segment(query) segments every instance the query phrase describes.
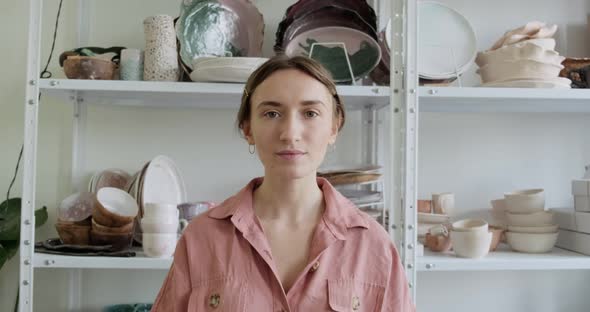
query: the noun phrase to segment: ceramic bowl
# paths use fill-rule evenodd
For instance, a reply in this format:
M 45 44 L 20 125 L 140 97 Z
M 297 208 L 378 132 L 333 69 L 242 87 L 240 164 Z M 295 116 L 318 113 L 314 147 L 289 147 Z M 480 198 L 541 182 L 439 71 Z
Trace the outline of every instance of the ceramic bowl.
M 121 234 L 122 233 L 131 233 L 133 230 L 133 222 L 131 222 L 125 225 L 118 227 L 110 227 L 102 225 L 98 223 L 93 218 L 91 225 L 92 225 L 92 229 L 98 232 L 107 233 L 117 233 Z
M 173 256 L 176 245 L 178 235 L 175 233 L 171 234 L 151 233 L 143 233 L 143 249 L 146 255 L 150 257 L 161 258 L 167 258 Z
M 138 206 L 134 198 L 126 192 L 117 188 L 105 187 L 97 191 L 97 203 L 96 208 L 93 213 L 93 218 L 98 224 L 109 227 L 120 227 L 131 223 L 138 213 Z
M 153 218 L 157 219 L 172 218 L 178 219 L 179 215 L 179 212 L 176 204 L 152 203 L 144 203 L 144 218 Z
M 517 226 L 536 226 L 548 224 L 553 224 L 553 217 L 554 213 L 550 211 L 538 211 L 540 212 L 528 213 L 514 213 L 506 212 L 506 216 L 508 225 Z
M 538 79 L 559 77 L 560 71 L 565 67 L 561 65 L 545 63 L 530 59 L 523 59 L 519 60 L 506 60 L 488 64 L 478 69 L 477 72 L 481 77 L 482 82 L 485 83 L 521 79 Z
M 458 232 L 487 232 L 488 230 L 488 224 L 485 220 L 475 219 L 467 219 L 463 220 L 457 221 L 452 224 L 452 230 Z
M 83 245 L 89 245 L 90 241 L 90 237 L 91 225 L 63 224 L 59 222 L 54 225 L 57 231 L 60 238 L 64 244 Z
M 492 235 L 492 240 L 491 242 L 489 252 L 494 251 L 498 248 L 497 247 L 501 241 L 505 231 L 506 230 L 502 227 L 492 226 L 490 225 L 488 231 L 493 234 Z
M 85 220 L 89 218 L 92 214 L 96 204 L 96 197 L 93 193 L 84 191 L 72 194 L 67 197 L 63 199 L 58 208 L 58 216 L 59 220 L 66 221 L 77 222 Z
M 90 56 L 70 56 L 64 61 L 63 66 L 66 77 L 70 79 L 79 79 L 102 80 L 112 80 L 115 78 L 118 66 L 112 61 Z
M 559 232 L 551 233 L 526 233 L 506 232 L 508 243 L 512 249 L 516 251 L 528 253 L 543 253 L 551 251 L 555 244 L 557 240 Z
M 492 216 L 497 224 L 501 224 L 503 225 L 507 224 L 506 215 L 505 216 L 506 211 L 505 200 L 503 199 L 496 199 L 491 201 L 492 209 L 492 213 L 491 211 Z
M 142 233 L 178 233 L 179 221 L 178 219 L 169 218 L 162 220 L 151 218 L 142 218 L 141 223 Z
M 111 245 L 113 250 L 119 251 L 127 249 L 131 247 L 133 237 L 133 233 L 112 233 L 102 232 L 91 229 L 90 236 L 92 245 Z
M 491 245 L 493 234 L 487 231 L 484 232 L 480 231 L 471 231 L 461 232 L 452 230 L 450 234 L 452 246 L 457 256 L 467 258 L 481 258 L 488 254 Z
M 543 211 L 545 207 L 545 198 L 543 189 L 528 189 L 524 190 L 520 190 L 504 194 L 506 209 L 507 212 L 516 213 L 531 213 L 536 212 Z
M 508 232 L 529 233 L 554 233 L 558 231 L 559 227 L 559 225 L 555 224 L 545 224 L 547 225 L 527 226 L 508 226 Z
M 190 221 L 191 219 L 204 212 L 211 208 L 215 204 L 208 202 L 189 202 L 187 203 L 183 203 L 178 205 L 179 214 L 180 218 Z
M 475 60 L 476 64 L 480 67 L 490 64 L 496 64 L 505 61 L 510 61 L 525 60 L 527 59 L 549 64 L 559 65 L 564 61 L 565 57 L 559 55 L 559 53 L 553 50 L 549 50 L 545 49 L 541 46 L 528 41 L 523 41 L 515 44 L 504 46 L 496 50 L 491 51 L 479 52 Z

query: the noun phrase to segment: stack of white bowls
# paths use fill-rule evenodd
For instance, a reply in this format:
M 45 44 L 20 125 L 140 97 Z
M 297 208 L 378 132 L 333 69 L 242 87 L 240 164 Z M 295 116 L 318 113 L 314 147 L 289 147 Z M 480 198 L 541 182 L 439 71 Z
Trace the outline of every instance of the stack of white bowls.
M 521 27 L 506 32 L 503 37 L 498 40 L 490 50 L 478 53 L 475 61 L 479 68 L 476 72 L 481 76 L 482 86 L 493 87 L 525 87 L 548 88 L 570 88 L 571 80 L 558 76 L 563 67 L 562 63 L 565 58 L 555 51 L 556 42 L 553 37 L 557 29 L 556 25 L 549 26 L 539 22 L 531 22 Z
M 146 203 L 144 207 L 144 216 L 141 220 L 141 225 L 143 233 L 142 241 L 144 253 L 150 257 L 163 258 L 167 258 L 173 255 L 178 237 L 179 219 L 179 212 L 176 204 L 150 203 Z
M 545 211 L 545 198 L 543 189 L 525 189 L 504 194 L 504 200 L 495 200 L 494 208 L 499 209 L 504 205 L 506 220 L 508 227 L 506 234 L 507 241 L 513 250 L 521 252 L 532 253 L 543 253 L 551 251 L 557 241 L 558 233 L 558 226 L 553 220 L 553 212 L 549 211 Z
M 473 219 L 465 219 L 453 223 L 450 235 L 453 248 L 457 256 L 467 258 L 481 258 L 487 255 L 490 249 L 493 233 L 488 230 L 488 224 L 485 220 Z

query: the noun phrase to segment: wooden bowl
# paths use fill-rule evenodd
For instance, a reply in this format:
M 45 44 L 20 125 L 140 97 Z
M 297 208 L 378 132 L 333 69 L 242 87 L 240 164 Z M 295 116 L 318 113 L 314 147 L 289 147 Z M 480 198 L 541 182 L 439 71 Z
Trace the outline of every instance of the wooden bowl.
M 91 228 L 90 235 L 90 241 L 92 245 L 111 245 L 113 250 L 118 251 L 127 249 L 131 247 L 133 237 L 133 233 L 108 233 L 97 231 Z
M 561 71 L 559 75 L 561 77 L 569 78 L 572 82 L 572 88 L 590 88 L 590 79 L 587 74 L 590 73 L 590 58 L 566 58 L 561 64 L 565 67 Z
M 57 231 L 60 238 L 64 244 L 81 245 L 89 245 L 90 241 L 90 237 L 91 225 L 64 224 L 59 222 L 54 225 Z
M 93 219 L 92 222 L 92 229 L 98 232 L 105 233 L 119 234 L 126 233 L 130 233 L 133 231 L 133 227 L 134 223 L 132 221 L 128 224 L 118 227 L 111 227 L 102 225 L 98 223 Z
M 115 78 L 118 66 L 112 61 L 90 56 L 69 56 L 64 62 L 63 68 L 67 78 L 72 79 L 108 80 L 112 80 Z

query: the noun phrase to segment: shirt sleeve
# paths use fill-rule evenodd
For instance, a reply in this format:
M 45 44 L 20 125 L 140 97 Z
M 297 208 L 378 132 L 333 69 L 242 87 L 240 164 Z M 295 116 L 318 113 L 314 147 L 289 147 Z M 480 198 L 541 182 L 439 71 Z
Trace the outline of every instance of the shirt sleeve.
M 151 312 L 186 312 L 188 307 L 188 303 L 191 291 L 191 287 L 189 266 L 186 240 L 183 235 L 178 242 L 175 250 L 173 262 L 160 290 L 152 308 Z
M 405 272 L 401 263 L 401 260 L 395 247 L 392 243 L 390 247 L 392 259 L 392 264 L 384 297 L 384 303 L 383 312 L 415 312 L 416 309 L 411 296 Z

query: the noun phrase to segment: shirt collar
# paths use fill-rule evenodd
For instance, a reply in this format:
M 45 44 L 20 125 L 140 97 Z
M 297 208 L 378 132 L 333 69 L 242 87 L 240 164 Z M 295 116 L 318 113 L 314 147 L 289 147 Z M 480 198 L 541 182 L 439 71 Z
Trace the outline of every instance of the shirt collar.
M 365 217 L 353 203 L 341 194 L 324 178 L 317 178 L 317 182 L 323 192 L 325 203 L 325 211 L 323 216 L 323 220 L 332 233 L 339 239 L 344 240 L 346 232 L 350 229 L 355 227 L 368 228 L 369 224 Z M 264 178 L 260 177 L 252 180 L 241 190 L 235 195 L 229 198 L 208 212 L 208 216 L 215 219 L 225 219 L 231 217 L 231 221 L 239 228 L 245 228 L 254 223 L 253 196 L 254 189 L 262 183 Z

